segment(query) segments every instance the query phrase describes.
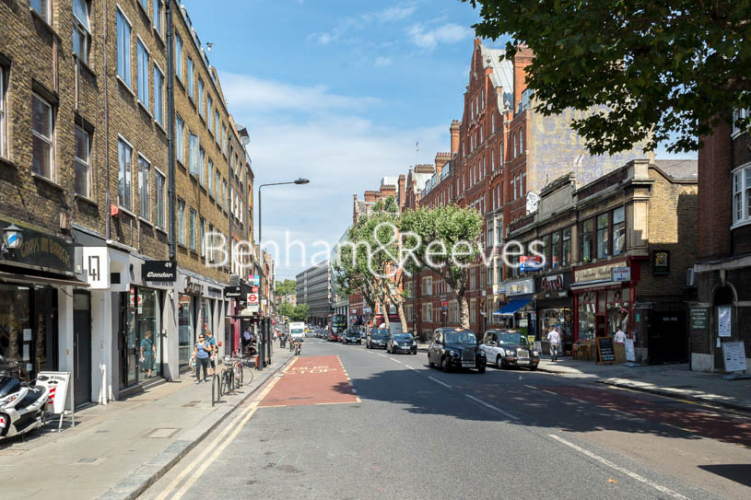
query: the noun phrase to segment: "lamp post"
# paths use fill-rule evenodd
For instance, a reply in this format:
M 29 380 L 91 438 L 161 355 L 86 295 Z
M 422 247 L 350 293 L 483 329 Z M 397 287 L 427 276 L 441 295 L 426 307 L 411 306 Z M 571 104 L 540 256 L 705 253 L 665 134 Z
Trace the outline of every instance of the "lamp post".
M 262 188 L 270 186 L 275 186 L 292 184 L 301 185 L 308 184 L 310 181 L 304 178 L 299 178 L 293 181 L 263 184 L 258 187 L 258 246 L 259 250 L 258 255 L 261 260 L 260 264 L 259 297 L 259 313 L 264 294 L 263 285 L 264 266 L 262 248 Z M 271 349 L 270 322 L 269 318 L 262 318 L 261 331 L 261 336 L 262 342 L 259 346 L 260 360 L 259 365 L 257 369 L 261 370 L 265 364 L 267 357 L 270 362 L 271 356 Z

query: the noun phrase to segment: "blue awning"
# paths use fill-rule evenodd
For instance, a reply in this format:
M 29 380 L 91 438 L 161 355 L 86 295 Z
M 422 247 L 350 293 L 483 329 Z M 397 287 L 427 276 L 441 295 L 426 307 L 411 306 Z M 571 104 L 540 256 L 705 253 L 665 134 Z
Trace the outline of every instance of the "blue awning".
M 522 299 L 520 300 L 512 300 L 501 308 L 493 313 L 493 315 L 502 316 L 510 316 L 514 314 L 519 310 L 531 302 L 531 299 Z

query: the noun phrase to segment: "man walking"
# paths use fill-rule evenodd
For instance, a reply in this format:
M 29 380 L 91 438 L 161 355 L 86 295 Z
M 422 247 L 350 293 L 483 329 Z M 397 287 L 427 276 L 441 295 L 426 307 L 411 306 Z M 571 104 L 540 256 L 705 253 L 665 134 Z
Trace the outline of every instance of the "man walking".
M 209 345 L 211 350 L 210 353 L 210 359 L 209 363 L 211 368 L 211 373 L 209 374 L 213 376 L 216 371 L 216 365 L 215 361 L 216 355 L 218 351 L 218 347 L 215 339 L 211 330 L 207 328 L 206 333 L 207 336 L 206 341 Z
M 614 336 L 614 342 L 616 343 L 625 344 L 626 338 L 627 338 L 625 333 L 624 333 L 620 327 L 619 327 L 617 331 Z
M 550 343 L 550 350 L 552 363 L 553 362 L 557 361 L 558 351 L 560 347 L 560 341 L 561 343 L 560 335 L 557 330 L 556 326 L 552 326 L 547 336 L 547 338 Z

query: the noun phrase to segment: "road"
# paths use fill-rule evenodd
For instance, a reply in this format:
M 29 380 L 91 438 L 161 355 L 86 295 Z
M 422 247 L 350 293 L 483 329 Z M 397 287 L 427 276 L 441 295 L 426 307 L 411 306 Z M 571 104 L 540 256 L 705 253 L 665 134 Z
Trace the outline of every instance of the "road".
M 461 499 L 468 498 L 531 499 L 547 498 L 566 499 L 751 499 L 751 419 L 674 400 L 609 388 L 584 380 L 522 370 L 504 371 L 489 368 L 486 373 L 445 373 L 427 367 L 427 354 L 401 355 L 308 339 L 303 354 L 238 410 L 235 419 L 210 436 L 141 496 L 148 500 L 253 498 L 274 499 Z

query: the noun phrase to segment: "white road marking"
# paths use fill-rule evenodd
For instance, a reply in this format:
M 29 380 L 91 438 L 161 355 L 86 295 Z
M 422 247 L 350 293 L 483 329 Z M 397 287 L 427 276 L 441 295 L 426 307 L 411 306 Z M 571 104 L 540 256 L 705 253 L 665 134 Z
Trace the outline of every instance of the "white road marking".
M 549 436 L 559 442 L 615 470 L 622 473 L 631 478 L 649 486 L 657 490 L 666 495 L 679 500 L 689 500 L 688 498 L 666 487 L 656 483 L 640 475 L 622 467 L 606 459 L 557 436 L 557 435 L 550 434 Z
M 392 361 L 396 363 L 402 364 L 402 362 L 394 358 L 388 358 Z
M 381 353 L 377 353 L 378 356 L 386 358 L 387 356 Z
M 558 394 L 554 392 L 549 390 L 543 390 L 543 392 L 556 396 Z
M 575 398 L 571 398 L 572 400 L 582 404 L 589 404 L 589 402 L 581 399 Z
M 535 390 L 537 390 L 537 387 L 530 385 L 526 385 L 525 383 L 525 387 Z
M 416 372 L 420 372 L 419 371 L 418 369 L 406 364 L 405 362 L 405 366 L 406 366 L 410 369 Z
M 507 412 L 495 406 L 485 402 L 471 395 L 466 394 L 466 397 L 480 404 L 501 414 L 513 420 L 518 420 L 518 417 Z
M 441 385 L 447 388 L 451 389 L 452 387 L 449 385 L 433 377 L 428 377 L 428 378 Z

